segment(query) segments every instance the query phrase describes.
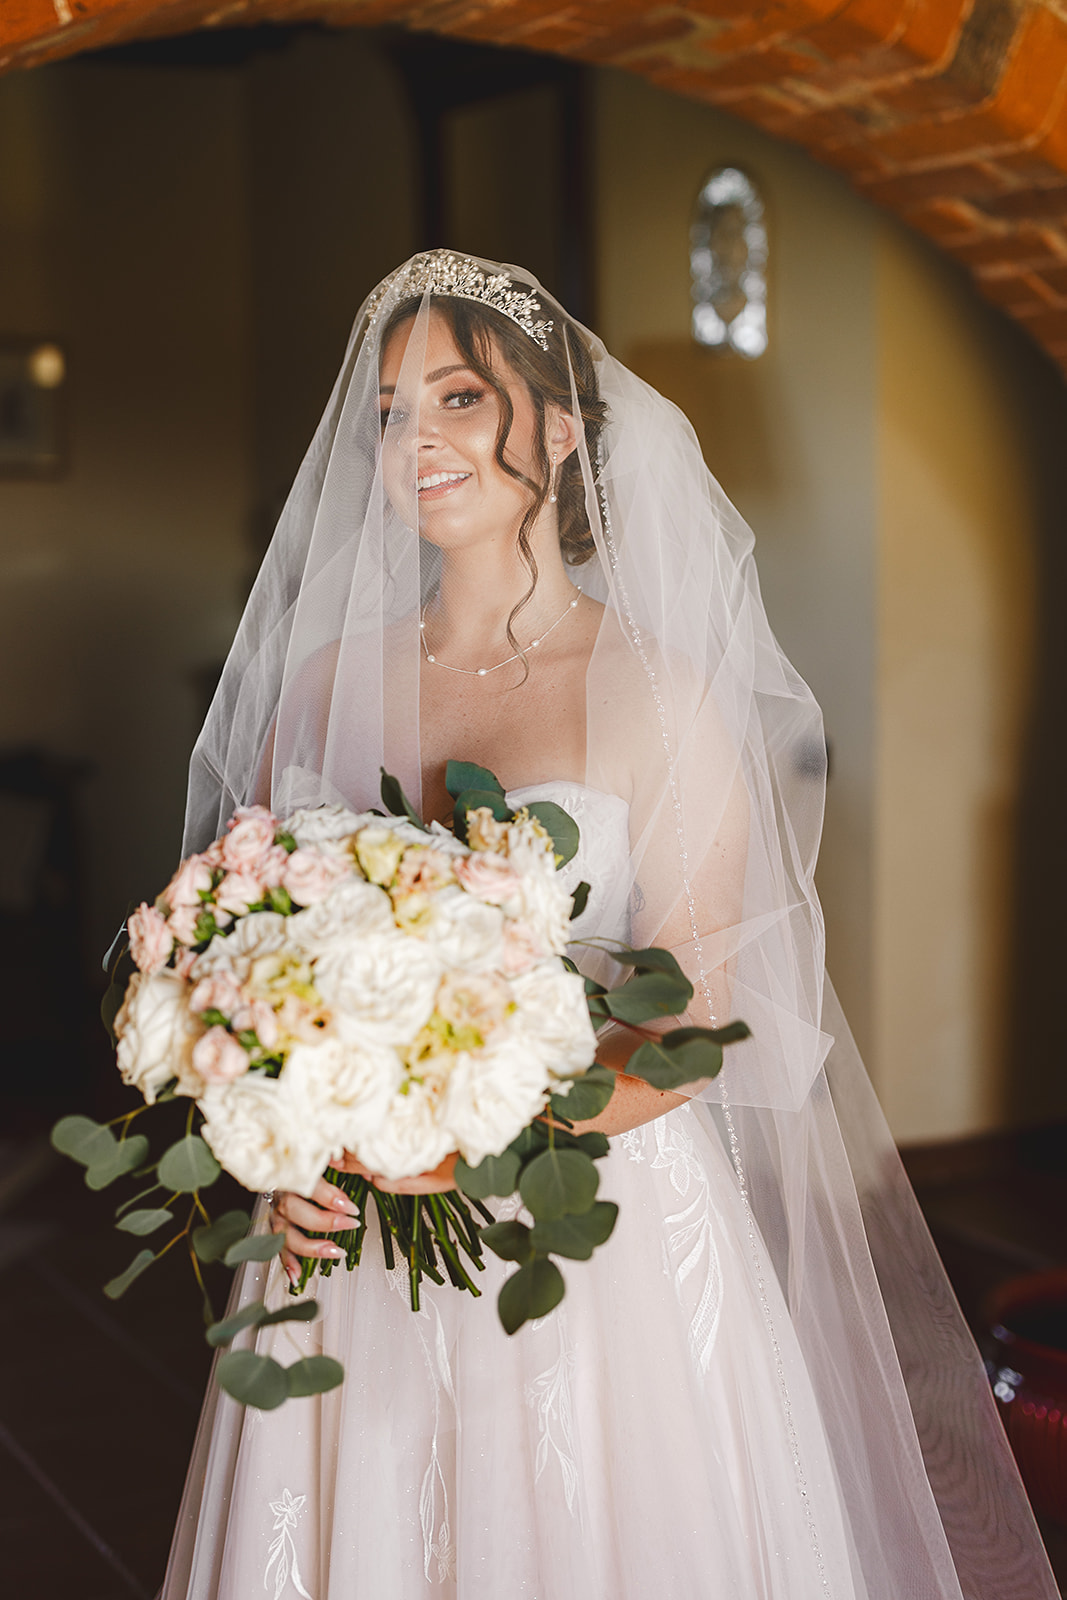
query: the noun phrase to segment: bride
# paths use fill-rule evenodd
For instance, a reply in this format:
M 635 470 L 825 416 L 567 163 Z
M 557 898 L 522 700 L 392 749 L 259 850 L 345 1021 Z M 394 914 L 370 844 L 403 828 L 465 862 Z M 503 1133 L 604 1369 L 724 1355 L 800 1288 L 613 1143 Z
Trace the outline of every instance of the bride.
M 334 393 L 283 513 L 192 761 L 186 849 L 201 848 L 239 804 L 374 806 L 383 765 L 428 819 L 451 820 L 444 765 L 452 757 L 490 767 L 515 804 L 552 797 L 580 824 L 580 851 L 563 873 L 594 885 L 571 952 L 589 976 L 615 977 L 608 941 L 671 947 L 695 984 L 690 1021 L 745 1019 L 753 1038 L 730 1048 L 720 1078 L 667 1095 L 626 1074 L 633 1035 L 602 1033 L 597 1058 L 618 1071 L 611 1102 L 592 1126 L 613 1136 L 599 1192 L 621 1204 L 618 1230 L 591 1261 L 567 1263 L 563 1305 L 508 1339 L 491 1304 L 509 1268 L 488 1257 L 483 1301 L 426 1285 L 419 1314 L 408 1309 L 405 1266 L 390 1274 L 370 1241 L 357 1271 L 311 1280 L 322 1312 L 313 1324 L 282 1323 L 241 1337 L 285 1362 L 319 1351 L 343 1360 L 344 1386 L 263 1414 L 209 1392 L 161 1600 L 242 1600 L 258 1592 L 316 1600 L 638 1600 L 1054 1600 L 1057 1593 L 973 1348 L 911 1196 L 824 973 L 822 923 L 812 881 L 826 774 L 818 707 L 773 640 L 758 591 L 748 531 L 709 476 L 690 426 L 520 271 L 436 250 L 405 263 L 362 306 Z M 302 1255 L 341 1255 L 324 1234 L 348 1225 L 345 1196 L 322 1180 L 312 1200 L 275 1196 L 269 1224 L 286 1235 L 281 1259 L 241 1269 L 234 1300 L 284 1297 Z M 454 1156 L 434 1172 L 382 1188 L 448 1190 Z

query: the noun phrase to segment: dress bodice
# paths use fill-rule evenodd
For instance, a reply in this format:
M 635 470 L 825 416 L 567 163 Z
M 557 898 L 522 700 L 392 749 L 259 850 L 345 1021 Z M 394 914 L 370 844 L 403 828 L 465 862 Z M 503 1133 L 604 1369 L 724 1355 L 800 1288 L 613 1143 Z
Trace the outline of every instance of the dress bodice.
M 559 870 L 561 880 L 572 894 L 582 880 L 590 883 L 590 896 L 584 912 L 572 923 L 572 934 L 576 941 L 594 936 L 626 940 L 629 929 L 630 859 L 629 806 L 621 797 L 572 780 L 553 780 L 509 791 L 507 801 L 514 807 L 540 800 L 551 800 L 566 810 L 580 828 L 580 843 L 574 858 Z

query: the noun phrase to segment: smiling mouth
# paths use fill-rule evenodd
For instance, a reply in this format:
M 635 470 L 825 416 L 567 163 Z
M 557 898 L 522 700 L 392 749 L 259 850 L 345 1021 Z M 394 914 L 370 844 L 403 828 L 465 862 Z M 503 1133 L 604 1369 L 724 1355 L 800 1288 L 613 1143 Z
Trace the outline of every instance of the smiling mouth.
M 419 498 L 437 498 L 450 492 L 472 475 L 468 472 L 439 472 L 418 476 L 416 485 Z

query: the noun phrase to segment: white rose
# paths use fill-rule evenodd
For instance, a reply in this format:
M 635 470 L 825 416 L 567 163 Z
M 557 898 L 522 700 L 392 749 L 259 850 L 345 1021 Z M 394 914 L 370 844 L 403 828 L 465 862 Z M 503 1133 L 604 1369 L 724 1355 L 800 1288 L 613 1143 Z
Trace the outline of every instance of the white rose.
M 377 1043 L 401 1045 L 409 1042 L 430 1017 L 443 966 L 435 951 L 420 941 L 406 937 L 393 928 L 390 932 L 336 941 L 316 960 L 315 985 L 331 1010 L 346 1012 L 348 1024 L 360 1030 L 362 1037 Z
M 205 1031 L 201 1022 L 189 1009 L 189 985 L 175 973 L 165 970 L 151 975 L 137 972 L 132 978 L 114 1025 L 119 1040 L 117 1055 L 119 1069 L 125 1082 L 139 1089 L 148 1104 L 153 1104 L 158 1090 L 172 1078 L 178 1078 L 178 1092 L 194 1096 L 202 1085 L 193 1065 L 193 1047 Z
M 521 889 L 522 917 L 541 938 L 554 954 L 562 954 L 570 937 L 570 915 L 572 907 L 572 893 L 568 892 L 552 864 L 552 857 L 530 856 L 517 862 L 521 875 Z
M 401 1084 L 404 1072 L 399 1056 L 389 1047 L 346 1036 L 347 1028 L 313 1043 L 297 1044 L 289 1055 L 283 1073 L 288 1095 L 313 1111 L 315 1124 L 330 1145 L 331 1157 L 338 1158 L 344 1150 L 354 1150 L 361 1139 L 377 1130 Z
M 281 830 L 291 834 L 300 846 L 321 845 L 348 838 L 362 827 L 379 820 L 370 813 L 354 813 L 335 803 L 311 809 L 301 809 L 294 813 L 281 824 Z
M 204 952 L 198 957 L 193 972 L 198 980 L 225 967 L 243 975 L 247 973 L 254 958 L 281 950 L 287 942 L 289 918 L 274 912 L 256 912 L 240 918 L 235 924 L 232 932 L 214 937 Z
M 437 820 L 433 820 L 429 825 L 429 843 L 436 849 L 453 856 L 464 856 L 470 854 L 469 847 L 456 837 L 454 833 Z M 422 842 L 427 842 L 425 834 Z
M 415 1175 L 435 1169 L 455 1147 L 452 1137 L 439 1123 L 435 1114 L 435 1096 L 432 1090 L 410 1079 L 404 1092 L 396 1094 L 389 1105 L 386 1115 L 376 1131 L 360 1139 L 354 1152 L 367 1168 L 374 1173 L 392 1179 Z
M 326 952 L 340 939 L 356 939 L 395 931 L 391 903 L 386 891 L 352 874 L 332 890 L 326 899 L 288 918 L 286 931 L 290 940 L 313 957 Z
M 469 970 L 482 970 L 501 965 L 504 918 L 499 907 L 484 903 L 457 886 L 441 890 L 430 902 L 431 915 L 425 927 L 419 930 L 423 937 L 431 942 L 446 966 Z
M 543 962 L 511 980 L 511 990 L 517 1009 L 510 1019 L 508 1031 L 528 1044 L 537 1054 L 552 1079 L 570 1078 L 586 1070 L 595 1059 L 596 1037 L 588 1012 L 583 979 L 578 975 L 567 972 L 554 962 Z
M 285 1076 L 272 1080 L 258 1073 L 249 1073 L 229 1085 L 209 1087 L 198 1100 L 206 1119 L 201 1133 L 223 1167 L 251 1191 L 287 1189 L 308 1197 L 329 1161 L 329 1147 L 299 1102 L 286 1090 Z
M 499 1155 L 544 1106 L 548 1090 L 548 1076 L 540 1053 L 518 1035 L 496 1036 L 483 1051 L 457 1053 L 441 1102 L 440 1120 L 448 1134 L 451 1148 L 457 1148 L 471 1166 L 477 1165 L 487 1154 Z

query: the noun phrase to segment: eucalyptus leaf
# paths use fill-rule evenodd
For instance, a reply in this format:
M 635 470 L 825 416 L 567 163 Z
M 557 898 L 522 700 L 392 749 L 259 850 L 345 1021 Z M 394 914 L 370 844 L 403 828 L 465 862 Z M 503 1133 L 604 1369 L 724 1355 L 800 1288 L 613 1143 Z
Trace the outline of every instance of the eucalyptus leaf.
M 613 1231 L 618 1216 L 618 1207 L 614 1202 L 598 1201 L 586 1212 L 535 1223 L 529 1242 L 537 1252 L 551 1252 L 573 1259 L 588 1260 L 596 1247 L 604 1243 Z
M 624 946 L 613 953 L 614 959 L 622 965 L 633 966 L 638 973 L 656 971 L 665 973 L 685 983 L 689 983 L 675 956 L 668 950 L 658 947 L 635 949 Z
M 192 1243 L 196 1255 L 203 1263 L 221 1260 L 232 1245 L 244 1238 L 251 1224 L 250 1214 L 240 1209 L 224 1213 L 209 1224 L 198 1227 L 192 1231 Z
M 594 1065 L 582 1076 L 574 1080 L 567 1094 L 553 1094 L 549 1102 L 551 1109 L 559 1115 L 576 1122 L 594 1118 L 606 1107 L 614 1091 L 617 1075 L 609 1069 Z
M 580 841 L 580 831 L 577 823 L 563 808 L 551 801 L 538 801 L 532 803 L 526 808 L 532 817 L 536 818 L 552 837 L 557 868 L 563 866 L 576 855 Z
M 572 897 L 572 908 L 570 914 L 570 920 L 576 920 L 586 909 L 590 892 L 590 884 L 584 880 L 577 885 Z
M 165 1208 L 157 1209 L 139 1209 L 131 1211 L 117 1221 L 115 1225 L 117 1229 L 140 1236 L 148 1235 L 173 1220 L 173 1213 Z
M 473 789 L 497 793 L 503 797 L 505 790 L 496 777 L 489 769 L 473 763 L 449 760 L 446 765 L 445 788 L 449 795 L 455 800 L 466 790 Z
M 219 1176 L 221 1169 L 205 1142 L 198 1135 L 190 1134 L 173 1144 L 160 1160 L 158 1169 L 159 1181 L 168 1189 L 180 1192 L 191 1192 L 211 1185 Z
M 233 1267 L 245 1261 L 265 1262 L 280 1254 L 284 1247 L 285 1234 L 278 1232 L 253 1235 L 239 1239 L 226 1250 L 223 1259 L 225 1265 Z
M 320 1308 L 316 1299 L 290 1302 L 260 1318 L 258 1326 L 268 1326 L 289 1321 L 306 1322 L 314 1321 L 319 1313 Z
M 544 1257 L 537 1257 L 520 1267 L 505 1283 L 498 1298 L 498 1311 L 502 1325 L 509 1334 L 516 1332 L 526 1321 L 546 1315 L 560 1302 L 564 1293 L 564 1281 L 555 1263 Z
M 106 1187 L 120 1177 L 142 1165 L 149 1152 L 149 1141 L 144 1135 L 133 1135 L 115 1145 L 114 1150 L 101 1160 L 94 1160 L 86 1170 L 85 1183 L 90 1189 L 97 1190 Z
M 214 1348 L 227 1343 L 239 1332 L 250 1326 L 259 1325 L 267 1315 L 265 1304 L 261 1299 L 249 1303 L 225 1319 L 212 1323 L 205 1331 L 206 1342 Z
M 289 1396 L 289 1381 L 285 1368 L 272 1359 L 250 1351 L 227 1351 L 219 1358 L 216 1369 L 216 1376 L 220 1387 L 238 1402 L 262 1410 L 274 1410 Z
M 639 1024 L 656 1017 L 676 1015 L 685 1010 L 693 994 L 692 986 L 684 979 L 680 981 L 665 973 L 651 972 L 634 977 L 605 997 L 606 1006 L 612 1016 L 626 1023 Z
M 118 1141 L 109 1128 L 86 1116 L 72 1115 L 60 1119 L 52 1128 L 50 1137 L 53 1148 L 86 1166 L 102 1160 L 118 1147 Z
M 483 1199 L 493 1196 L 504 1196 L 512 1194 L 516 1188 L 521 1157 L 509 1148 L 498 1156 L 488 1156 L 476 1167 L 471 1167 L 461 1159 L 456 1162 L 454 1175 L 456 1185 L 461 1191 L 475 1199 Z
M 531 1258 L 533 1251 L 530 1241 L 531 1229 L 515 1218 L 495 1223 L 480 1229 L 480 1238 L 500 1259 L 524 1262 Z
M 147 1268 L 155 1258 L 153 1251 L 145 1247 L 139 1253 L 122 1273 L 104 1285 L 104 1294 L 111 1299 L 116 1299 L 122 1296 L 130 1286 Z
M 538 1221 L 554 1219 L 563 1215 L 588 1210 L 594 1200 L 599 1183 L 599 1175 L 591 1158 L 580 1150 L 550 1148 L 535 1156 L 522 1170 L 519 1181 L 519 1191 L 525 1204 Z
M 742 1021 L 735 1021 L 718 1028 L 705 1030 L 714 1041 L 723 1045 L 741 1041 L 751 1036 L 751 1029 Z
M 627 1074 L 642 1079 L 657 1089 L 668 1090 L 702 1079 L 716 1076 L 721 1069 L 723 1057 L 722 1046 L 710 1038 L 710 1031 L 698 1028 L 685 1028 L 669 1031 L 657 1039 L 647 1040 L 631 1056 L 626 1067 Z
M 394 817 L 405 817 L 423 832 L 429 831 L 408 800 L 398 780 L 392 775 L 387 773 L 383 767 L 381 771 L 381 782 L 380 791 L 382 800 L 389 814 Z
M 285 1369 L 289 1396 L 295 1398 L 327 1392 L 337 1387 L 343 1382 L 344 1372 L 342 1364 L 329 1356 L 315 1355 L 299 1360 Z

